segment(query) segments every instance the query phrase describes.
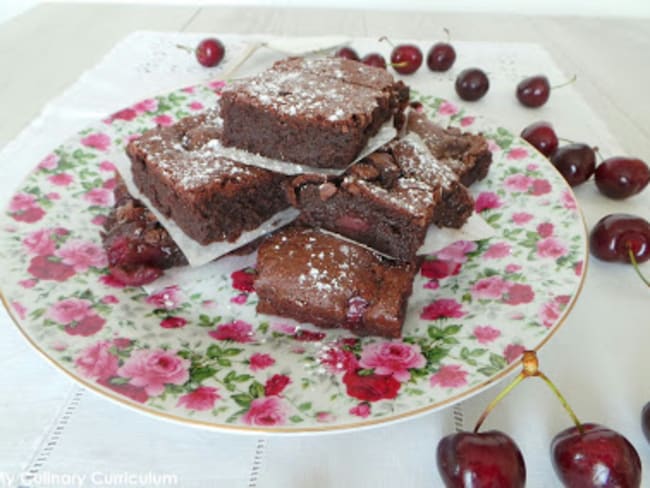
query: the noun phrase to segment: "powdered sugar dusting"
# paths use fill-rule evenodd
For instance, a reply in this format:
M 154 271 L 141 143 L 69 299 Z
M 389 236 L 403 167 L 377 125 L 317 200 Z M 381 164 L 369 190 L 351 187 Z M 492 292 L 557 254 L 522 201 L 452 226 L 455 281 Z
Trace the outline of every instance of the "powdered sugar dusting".
M 387 71 L 339 58 L 290 58 L 277 63 L 270 69 L 251 77 L 235 81 L 223 91 L 241 98 L 252 99 L 254 103 L 290 116 L 298 114 L 319 121 L 326 120 L 333 122 L 344 120 L 359 114 L 370 114 L 378 107 L 381 100 L 385 103 L 391 95 L 389 88 L 395 83 L 392 77 Z
M 307 73 L 271 71 L 265 72 L 248 79 L 234 82 L 229 86 L 228 91 L 236 92 L 238 98 L 245 98 L 251 100 L 267 109 L 271 109 L 285 115 L 294 116 L 298 113 L 305 117 L 310 117 L 316 120 L 326 119 L 330 121 L 336 121 L 348 119 L 358 114 L 372 113 L 378 106 L 378 100 L 386 96 L 381 91 L 363 86 L 350 84 L 333 78 L 321 78 Z
M 292 256 L 294 260 L 293 264 L 298 266 L 302 270 L 297 277 L 297 282 L 302 288 L 316 290 L 323 293 L 336 293 L 349 294 L 352 287 L 352 283 L 350 275 L 351 270 L 358 268 L 358 251 L 354 252 L 351 245 L 328 234 L 310 229 L 306 229 L 301 233 L 289 240 L 284 235 L 275 240 L 272 249 L 279 256 Z
M 450 188 L 452 184 L 458 181 L 458 177 L 454 171 L 445 163 L 435 158 L 422 141 L 415 133 L 410 133 L 397 143 L 408 147 L 407 150 L 402 152 L 403 157 L 400 160 L 400 166 L 405 173 L 429 182 L 433 186 L 441 186 L 445 189 Z
M 210 138 L 202 145 L 195 149 L 189 149 L 187 137 L 189 133 L 173 127 L 165 130 L 164 137 L 158 132 L 145 134 L 133 143 L 143 152 L 147 154 L 147 163 L 158 168 L 168 179 L 182 189 L 191 190 L 198 189 L 208 184 L 212 185 L 222 183 L 227 181 L 238 182 L 263 170 L 246 165 L 227 157 L 221 156 L 218 150 L 221 146 L 218 139 Z M 193 131 L 206 131 L 218 133 L 223 121 L 212 111 L 206 114 L 203 121 L 197 126 L 192 127 Z
M 387 189 L 373 182 L 368 181 L 352 176 L 347 176 L 342 183 L 344 187 L 354 185 L 374 197 L 383 201 L 397 209 L 405 211 L 415 218 L 429 220 L 432 218 L 434 205 L 440 200 L 440 192 L 435 190 L 428 184 L 416 178 L 406 177 L 398 179 L 394 187 Z

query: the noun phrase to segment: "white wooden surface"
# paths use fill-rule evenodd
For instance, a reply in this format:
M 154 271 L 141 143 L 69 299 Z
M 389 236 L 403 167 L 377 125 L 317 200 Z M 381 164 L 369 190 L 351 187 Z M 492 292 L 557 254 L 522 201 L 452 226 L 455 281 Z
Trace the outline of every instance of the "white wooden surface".
M 443 36 L 442 27 L 448 27 L 457 40 L 537 42 L 546 48 L 565 72 L 578 74 L 578 89 L 628 153 L 650 160 L 650 98 L 647 94 L 649 74 L 650 20 L 616 20 L 418 13 L 254 9 L 124 6 L 44 5 L 0 27 L 0 147 L 10 141 L 39 113 L 47 101 L 58 95 L 126 34 L 139 29 L 207 32 L 268 33 L 284 35 L 339 35 L 428 39 Z M 648 323 L 627 323 L 616 306 L 592 306 L 588 299 L 611 295 L 613 303 L 624 304 L 623 294 L 638 306 L 633 316 L 648 317 L 638 305 L 646 293 L 627 271 L 592 262 L 583 293 L 563 334 L 549 344 L 550 352 L 563 360 L 547 368 L 560 384 L 575 382 L 593 385 L 594 398 L 570 398 L 578 411 L 584 411 L 606 394 L 601 385 L 615 380 L 620 371 L 634 371 L 639 383 L 618 400 L 607 398 L 607 404 L 632 412 L 616 424 L 638 435 L 636 415 L 642 401 L 649 400 L 650 374 L 636 368 L 638 358 L 647 357 Z M 269 441 L 260 484 L 251 486 L 273 487 L 280 471 L 270 469 L 287 463 L 285 486 L 305 486 L 300 480 L 312 478 L 317 467 L 323 471 L 316 486 L 333 486 L 337 476 L 320 466 L 309 465 L 298 455 L 301 449 L 308 453 L 320 444 L 317 440 L 274 439 Z M 8 445 L 0 441 L 0 461 L 24 460 L 24 453 L 35 451 L 39 426 L 51 423 L 45 419 L 63 414 L 56 411 L 46 411 L 37 404 L 24 403 L 21 415 L 0 419 L 0 438 L 23 439 Z M 535 410 L 537 404 L 555 404 L 539 385 L 525 385 L 516 397 L 508 399 L 489 426 L 513 432 L 529 429 L 526 413 Z M 614 336 L 627 341 L 620 357 L 621 369 L 602 373 L 607 377 L 593 377 L 589 365 L 574 365 L 582 356 L 579 343 L 583 333 L 596 333 L 604 349 Z M 50 371 L 23 343 L 7 353 L 11 364 L 30 363 L 34 379 L 16 387 L 6 369 L 0 384 L 14 388 L 0 399 L 0 408 L 30 397 L 29 391 Z M 433 451 L 436 439 L 426 435 L 426 418 L 399 432 L 405 439 L 414 438 L 418 449 L 431 449 L 423 470 L 434 470 Z M 76 395 L 66 378 L 57 378 L 41 386 L 42 394 L 70 405 Z M 531 465 L 531 486 L 540 486 L 538 472 L 550 470 L 545 445 L 539 448 L 547 464 Z M 347 440 L 378 442 L 382 436 L 395 434 L 395 429 L 350 436 Z M 96 411 L 106 411 L 106 419 L 123 414 L 121 410 L 97 399 L 86 398 L 82 401 L 97 403 Z M 557 424 L 558 408 L 545 410 L 537 420 L 542 427 Z M 636 440 L 645 464 L 650 449 Z M 58 466 L 60 449 L 51 454 L 50 466 Z M 475 405 L 484 405 L 494 392 L 480 396 Z M 290 460 L 280 458 L 297 448 L 299 452 Z M 634 327 L 639 327 L 639 340 L 634 341 Z M 552 120 L 562 133 L 562 120 Z M 107 453 L 107 464 L 117 454 Z M 78 437 L 81 444 L 93 441 Z M 539 116 L 531 110 L 531 121 Z M 141 424 L 153 421 L 143 418 Z

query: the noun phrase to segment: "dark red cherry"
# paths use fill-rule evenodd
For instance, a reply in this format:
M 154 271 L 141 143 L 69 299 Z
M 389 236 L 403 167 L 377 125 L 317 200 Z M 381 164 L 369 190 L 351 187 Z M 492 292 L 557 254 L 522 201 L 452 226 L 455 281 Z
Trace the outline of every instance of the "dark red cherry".
M 444 72 L 450 69 L 454 63 L 456 58 L 456 54 L 455 50 L 451 44 L 444 42 L 440 42 L 433 45 L 430 49 L 427 56 L 427 65 L 431 71 Z
M 360 60 L 359 56 L 355 50 L 349 47 L 345 46 L 340 48 L 335 52 L 334 56 L 351 60 L 358 61 Z
M 650 444 L 650 402 L 645 404 L 642 410 L 641 419 L 642 430 L 645 437 Z
M 202 40 L 198 45 L 195 51 L 196 58 L 200 64 L 206 67 L 213 67 L 218 65 L 223 59 L 225 52 L 225 47 L 218 39 L 212 38 L 208 38 Z
M 585 144 L 579 143 L 573 143 L 559 147 L 551 157 L 551 161 L 558 170 L 572 187 L 580 184 L 589 179 L 594 172 L 596 157 L 593 148 Z
M 481 70 L 477 68 L 470 68 L 462 71 L 456 79 L 455 86 L 456 91 L 460 98 L 467 101 L 476 101 L 483 97 L 487 92 L 489 88 L 489 80 L 486 74 Z
M 423 57 L 421 50 L 417 46 L 410 44 L 403 44 L 395 47 L 392 52 L 390 57 L 392 66 L 399 74 L 411 74 L 418 70 L 422 63 Z
M 449 435 L 443 438 L 439 443 L 437 449 L 437 464 L 439 472 L 447 488 L 462 488 L 467 487 L 477 488 L 500 487 L 517 488 L 525 486 L 526 472 L 524 460 L 520 450 L 513 440 L 505 434 L 499 431 L 487 431 L 479 433 L 462 432 Z
M 629 248 L 633 251 L 636 261 L 640 263 L 650 259 L 650 222 L 641 217 L 620 213 L 618 214 L 609 214 L 598 221 L 591 231 L 589 244 L 591 253 L 596 257 L 605 261 L 614 261 L 630 263 Z
M 542 106 L 546 103 L 550 95 L 551 88 L 548 80 L 543 74 L 523 79 L 517 86 L 516 95 L 521 104 L 528 107 L 535 108 Z
M 376 67 L 386 69 L 386 62 L 384 58 L 381 54 L 377 53 L 370 53 L 361 58 L 361 62 L 367 65 Z
M 650 181 L 650 169 L 647 164 L 638 158 L 618 157 L 612 157 L 605 160 L 596 168 L 595 175 L 595 181 L 600 192 L 612 199 L 623 199 L 639 193 L 647 186 Z
M 572 488 L 616 487 L 637 488 L 641 483 L 641 463 L 639 455 L 631 443 L 622 435 L 601 425 L 588 423 L 583 425 L 584 433 L 580 433 L 577 427 L 573 426 L 557 434 L 552 441 L 551 449 L 553 465 L 557 475 L 565 486 Z
M 551 124 L 544 121 L 540 121 L 532 124 L 523 129 L 521 133 L 521 137 L 532 145 L 540 152 L 547 157 L 550 157 L 556 150 L 558 146 L 558 138 Z

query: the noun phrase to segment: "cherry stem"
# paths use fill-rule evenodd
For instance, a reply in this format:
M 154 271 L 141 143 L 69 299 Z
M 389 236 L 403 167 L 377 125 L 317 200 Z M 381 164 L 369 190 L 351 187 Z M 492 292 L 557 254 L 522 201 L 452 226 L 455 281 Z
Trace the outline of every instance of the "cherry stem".
M 484 421 L 490 413 L 503 398 L 508 394 L 522 381 L 528 376 L 523 370 L 520 374 L 515 377 L 513 381 L 504 388 L 490 403 L 485 409 L 479 418 L 474 428 L 474 433 L 478 433 L 478 432 Z
M 190 48 L 190 47 L 178 44 L 176 44 L 176 47 L 180 49 L 184 50 L 190 53 L 193 53 L 194 51 L 194 49 Z
M 485 419 L 489 414 L 501 400 L 517 386 L 522 381 L 527 378 L 536 376 L 541 378 L 552 390 L 572 419 L 580 434 L 584 434 L 584 428 L 564 397 L 553 383 L 544 373 L 539 370 L 539 362 L 535 351 L 531 350 L 525 350 L 522 359 L 522 371 L 515 377 L 513 381 L 504 388 L 492 401 L 486 408 L 479 418 L 473 432 L 477 434 Z
M 395 47 L 391 40 L 386 36 L 383 36 L 379 38 L 379 42 L 385 41 L 386 42 L 392 47 L 394 48 Z
M 571 418 L 575 425 L 581 435 L 584 433 L 584 428 L 582 424 L 579 420 L 577 416 L 564 397 L 551 380 L 543 373 L 540 370 L 537 375 L 545 382 L 554 393 L 561 403 Z
M 551 89 L 554 90 L 571 84 L 576 82 L 577 78 L 577 76 L 578 75 L 574 74 L 571 79 L 570 79 L 565 82 L 558 85 L 551 86 Z
M 450 30 L 449 29 L 445 27 L 443 30 L 444 31 L 446 35 L 446 39 L 447 43 L 449 43 L 451 38 L 450 34 Z
M 646 286 L 650 287 L 650 281 L 643 275 L 641 271 L 635 255 L 634 251 L 629 244 L 627 246 L 629 258 L 635 271 L 640 278 L 646 285 Z

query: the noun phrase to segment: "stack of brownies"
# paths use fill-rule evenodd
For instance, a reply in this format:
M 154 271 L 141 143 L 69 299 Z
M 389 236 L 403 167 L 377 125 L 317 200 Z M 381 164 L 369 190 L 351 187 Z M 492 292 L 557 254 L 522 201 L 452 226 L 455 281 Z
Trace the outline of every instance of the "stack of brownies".
M 344 327 L 360 335 L 399 337 L 418 264 L 417 255 L 431 226 L 460 228 L 473 211 L 473 200 L 466 187 L 486 175 L 492 159 L 484 137 L 438 127 L 417 111 L 406 112 L 410 90 L 384 70 L 341 58 L 288 58 L 255 76 L 231 82 L 224 90 L 218 106 L 201 115 L 185 118 L 172 126 L 155 128 L 127 146 L 134 184 L 157 211 L 177 224 L 187 236 L 202 244 L 236 240 L 245 232 L 255 229 L 281 211 L 293 206 L 301 212 L 296 222 L 258 241 L 257 274 L 254 286 L 259 298 L 257 312 L 283 316 L 325 327 Z M 157 278 L 166 268 L 187 263 L 183 254 L 151 212 L 120 184 L 116 190 L 116 205 L 105 226 L 103 237 L 113 275 L 127 284 L 139 285 Z M 290 175 L 224 156 L 230 146 L 265 158 L 312 167 L 313 171 Z M 396 126 L 400 135 L 366 157 L 358 158 L 370 140 L 386 123 Z

